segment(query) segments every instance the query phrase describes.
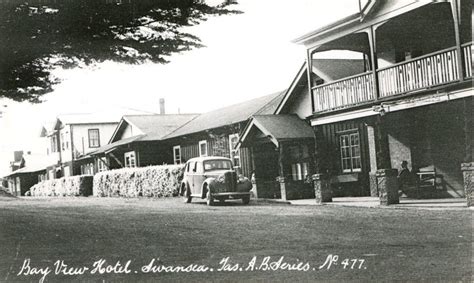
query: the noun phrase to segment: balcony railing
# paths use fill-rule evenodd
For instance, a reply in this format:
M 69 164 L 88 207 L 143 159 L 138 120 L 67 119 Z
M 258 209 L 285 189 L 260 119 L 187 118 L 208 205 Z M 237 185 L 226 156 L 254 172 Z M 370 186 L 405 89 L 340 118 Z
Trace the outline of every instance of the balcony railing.
M 333 109 L 336 109 L 351 105 L 355 105 L 375 99 L 375 96 L 373 90 L 373 76 L 371 72 L 369 72 L 325 84 L 313 88 L 313 95 L 316 112 Z
M 457 57 L 455 48 L 451 48 L 443 51 L 430 54 L 397 64 L 377 71 L 379 83 L 379 97 L 385 97 L 405 93 L 448 83 L 459 80 Z
M 472 42 L 470 43 L 465 44 L 462 46 L 462 50 L 464 59 L 465 77 L 467 78 L 471 78 L 472 77 L 473 61 L 474 61 L 472 55 Z
M 382 69 L 377 70 L 378 86 L 379 98 L 383 98 L 407 93 L 447 84 L 459 81 L 461 76 L 458 70 L 458 53 L 455 47 L 429 54 L 407 61 L 402 62 Z M 313 87 L 313 99 L 315 112 L 320 112 L 334 110 L 352 106 L 375 100 L 374 84 L 372 71 Z M 467 79 L 472 77 L 473 62 L 472 51 L 472 42 L 462 45 L 464 75 Z

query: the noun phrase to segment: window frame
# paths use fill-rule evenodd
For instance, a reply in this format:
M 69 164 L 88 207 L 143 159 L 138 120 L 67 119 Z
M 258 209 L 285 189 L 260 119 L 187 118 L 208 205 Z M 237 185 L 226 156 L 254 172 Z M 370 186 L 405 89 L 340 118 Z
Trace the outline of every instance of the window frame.
M 137 166 L 137 159 L 136 152 L 134 151 L 124 152 L 124 164 L 126 168 L 136 168 Z M 131 160 L 133 160 L 133 165 L 131 161 Z M 128 157 L 128 162 L 127 160 Z
M 304 162 L 300 162 L 292 163 L 291 166 L 292 174 L 291 174 L 293 182 L 294 181 L 304 181 L 307 177 L 309 174 L 309 162 L 307 161 L 302 161 Z
M 362 172 L 362 162 L 361 147 L 361 143 L 360 134 L 358 130 L 350 131 L 344 132 L 339 134 L 338 139 L 339 144 L 340 156 L 341 167 L 342 173 L 355 173 Z M 357 135 L 357 144 L 352 145 L 352 137 Z M 348 145 L 343 146 L 342 138 L 347 137 Z M 358 149 L 358 155 L 353 155 L 353 151 L 354 147 Z M 358 159 L 359 167 L 355 167 L 356 162 L 353 162 Z M 350 168 L 345 166 L 345 161 L 348 161 Z M 349 153 L 348 157 L 344 152 L 346 148 Z
M 61 146 L 61 150 L 64 151 L 65 151 L 65 140 L 64 135 L 65 137 L 64 133 L 60 133 Z
M 175 145 L 177 146 L 173 146 L 173 158 L 174 164 L 181 164 L 182 162 L 181 163 L 182 158 L 181 149 L 180 145 Z M 176 152 L 176 150 L 179 150 L 179 157 L 177 157 Z
M 55 134 L 51 136 L 51 152 L 54 153 L 54 152 L 58 152 L 58 139 L 56 134 Z
M 105 163 L 102 159 L 98 158 L 100 159 L 97 159 L 97 171 L 99 172 L 103 172 L 108 171 L 108 167 L 106 163 L 106 161 Z M 107 158 L 106 156 L 105 158 Z
M 91 128 L 93 129 L 88 129 L 88 138 L 89 148 L 99 148 L 100 146 L 100 130 L 97 128 Z M 92 139 L 91 138 L 91 133 L 93 132 L 97 132 L 97 145 L 95 145 L 91 144 Z
M 199 150 L 199 155 L 200 157 L 204 157 L 208 156 L 208 153 L 207 140 L 201 140 L 201 142 L 200 140 L 198 144 Z M 200 149 L 202 149 L 201 145 L 202 145 L 205 144 L 206 151 L 205 154 L 202 154 L 202 150 Z
M 235 168 L 240 168 L 241 166 L 241 162 L 240 149 L 234 149 L 234 147 L 232 143 L 232 138 L 237 138 L 237 140 L 239 139 L 239 135 L 238 133 L 234 133 L 234 134 L 229 135 L 229 142 L 230 158 L 232 161 L 234 169 Z M 235 159 L 238 159 L 238 165 L 236 165 Z

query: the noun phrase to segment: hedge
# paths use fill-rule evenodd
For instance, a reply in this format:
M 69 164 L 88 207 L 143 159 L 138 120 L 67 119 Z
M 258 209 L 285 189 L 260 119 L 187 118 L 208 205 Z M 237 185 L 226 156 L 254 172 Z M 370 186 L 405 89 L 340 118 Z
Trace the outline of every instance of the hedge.
M 153 166 L 138 168 L 126 168 L 97 173 L 94 177 L 93 186 L 93 195 L 100 197 L 153 197 L 157 198 L 162 197 L 168 197 L 177 195 L 180 183 L 183 177 L 184 165 L 162 165 L 160 166 Z
M 43 181 L 31 187 L 29 193 L 26 195 L 37 196 L 87 196 L 92 195 L 93 176 L 89 175 L 81 175 L 83 176 L 62 177 L 64 178 Z

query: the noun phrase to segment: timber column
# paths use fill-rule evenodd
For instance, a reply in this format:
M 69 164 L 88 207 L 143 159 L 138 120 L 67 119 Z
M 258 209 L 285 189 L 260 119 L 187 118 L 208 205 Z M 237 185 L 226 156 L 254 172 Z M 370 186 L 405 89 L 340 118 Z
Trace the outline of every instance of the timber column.
M 281 198 L 283 201 L 287 201 L 286 186 L 286 178 L 280 176 L 277 178 L 280 185 Z
M 464 185 L 464 189 L 468 207 L 474 206 L 474 144 L 474 128 L 473 117 L 474 97 L 469 97 L 464 100 L 464 124 L 465 146 L 465 156 L 464 163 L 460 166 L 463 173 Z
M 382 107 L 376 121 L 377 134 L 376 137 L 376 147 L 377 151 L 376 154 L 377 164 L 379 169 L 376 172 L 377 191 L 378 191 L 380 201 L 380 205 L 384 205 L 399 204 L 398 185 L 398 169 L 391 169 L 388 135 L 384 121 L 382 116 L 385 115 L 385 111 Z
M 287 187 L 285 175 L 285 155 L 284 147 L 283 143 L 279 143 L 279 159 L 280 175 L 277 179 L 280 185 L 281 197 L 282 200 L 285 201 L 287 200 L 287 192 L 286 194 Z
M 313 174 L 312 177 L 314 185 L 315 196 L 316 204 L 321 204 L 325 202 L 332 202 L 332 192 L 328 175 L 322 174 Z

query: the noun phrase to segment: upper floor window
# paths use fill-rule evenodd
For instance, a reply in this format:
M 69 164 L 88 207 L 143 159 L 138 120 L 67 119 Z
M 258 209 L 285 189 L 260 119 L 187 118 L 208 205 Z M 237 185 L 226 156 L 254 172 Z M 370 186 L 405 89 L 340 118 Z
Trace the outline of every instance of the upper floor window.
M 134 151 L 129 151 L 131 152 L 126 152 L 124 155 L 125 163 L 125 167 L 127 167 L 132 168 L 137 167 L 136 162 L 136 155 Z
M 100 142 L 99 129 L 89 129 L 88 131 L 89 147 L 91 148 L 100 147 Z
M 65 144 L 64 137 L 64 133 L 61 133 L 60 136 L 61 143 L 61 147 L 64 152 L 65 149 Z
M 240 151 L 236 149 L 235 148 L 239 139 L 239 135 L 237 134 L 231 134 L 233 135 L 229 135 L 230 157 L 233 162 L 234 166 L 235 167 L 239 167 L 241 166 L 240 157 Z
M 208 156 L 207 145 L 207 141 L 205 140 L 203 140 L 199 142 L 199 156 Z
M 359 133 L 357 132 L 352 132 L 354 133 L 342 134 L 339 136 L 341 155 L 341 160 L 342 170 L 344 173 L 353 172 L 361 172 L 361 165 L 360 144 Z
M 69 143 L 67 137 L 68 139 L 68 132 L 64 132 L 66 133 L 61 133 L 60 136 L 61 147 L 62 151 L 67 150 L 69 147 Z
M 58 150 L 58 143 L 56 134 L 52 136 L 51 137 L 51 152 L 57 152 Z
M 173 149 L 173 154 L 174 164 L 181 164 L 181 149 L 179 145 L 178 146 L 174 146 Z

